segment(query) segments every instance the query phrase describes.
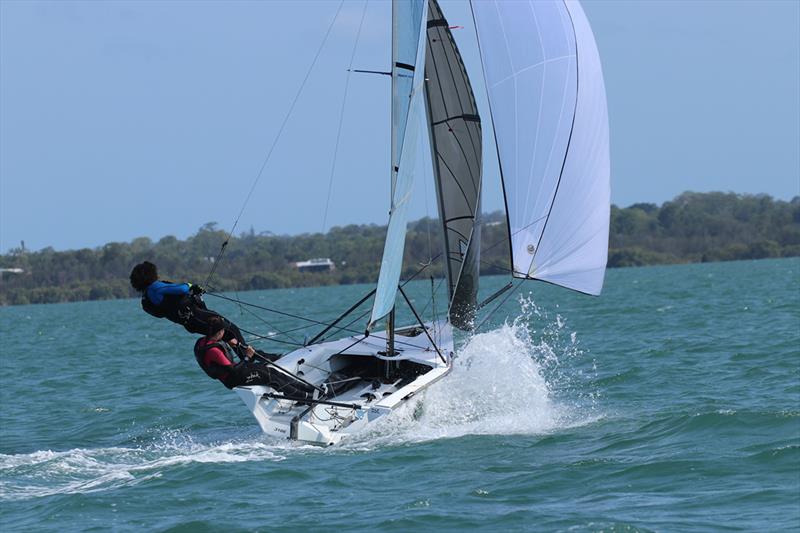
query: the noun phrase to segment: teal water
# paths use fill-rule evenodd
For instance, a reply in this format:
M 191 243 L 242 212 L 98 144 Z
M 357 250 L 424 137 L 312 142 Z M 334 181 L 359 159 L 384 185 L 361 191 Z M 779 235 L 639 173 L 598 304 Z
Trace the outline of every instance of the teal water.
M 176 326 L 144 315 L 133 300 L 0 308 L 2 347 L 0 382 L 0 530 L 305 531 L 507 531 L 800 531 L 800 259 L 609 270 L 603 297 L 591 298 L 539 283 L 530 284 L 510 298 L 486 329 L 463 346 L 452 374 L 388 422 L 331 449 L 300 446 L 262 436 L 237 396 L 203 375 L 190 353 L 194 338 Z M 295 313 L 330 318 L 367 290 L 360 286 L 241 293 L 243 299 Z M 255 331 L 276 331 L 303 325 L 296 320 L 259 313 L 268 323 L 230 303 L 207 297 L 208 304 Z M 507 281 L 503 277 L 482 280 L 487 294 Z M 423 305 L 428 283 L 413 286 L 416 302 Z

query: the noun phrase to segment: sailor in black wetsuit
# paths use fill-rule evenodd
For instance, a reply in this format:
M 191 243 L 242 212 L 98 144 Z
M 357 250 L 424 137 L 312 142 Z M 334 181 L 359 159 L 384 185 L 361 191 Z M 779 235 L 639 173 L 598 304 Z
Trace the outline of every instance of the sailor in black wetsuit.
M 220 380 L 229 390 L 237 386 L 260 385 L 266 385 L 288 397 L 300 401 L 312 399 L 314 388 L 287 373 L 275 365 L 265 364 L 254 361 L 255 352 L 251 346 L 240 352 L 240 362 L 236 363 L 230 345 L 236 345 L 236 339 L 229 342 L 223 342 L 224 328 L 223 319 L 219 317 L 211 317 L 209 323 L 207 335 L 197 341 L 194 348 L 195 357 L 199 365 L 209 377 Z
M 207 335 L 209 324 L 209 318 L 218 317 L 223 321 L 225 332 L 224 341 L 236 339 L 238 347 L 246 348 L 247 344 L 237 326 L 214 311 L 208 309 L 202 299 L 203 290 L 200 286 L 187 283 L 178 284 L 166 281 L 158 280 L 157 266 L 152 263 L 146 261 L 135 266 L 130 275 L 130 281 L 133 288 L 142 293 L 141 305 L 145 312 L 158 318 L 164 318 L 181 325 L 191 333 Z

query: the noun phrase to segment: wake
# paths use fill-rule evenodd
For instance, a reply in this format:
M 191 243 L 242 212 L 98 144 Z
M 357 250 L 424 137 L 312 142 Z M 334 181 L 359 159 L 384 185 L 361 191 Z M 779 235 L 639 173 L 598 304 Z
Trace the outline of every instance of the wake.
M 220 442 L 199 442 L 185 431 L 153 429 L 159 436 L 154 442 L 138 447 L 77 448 L 65 451 L 39 451 L 27 454 L 0 455 L 0 502 L 65 494 L 88 493 L 132 486 L 160 477 L 165 470 L 196 463 L 278 462 L 304 453 L 336 454 L 340 451 L 369 451 L 391 446 L 476 435 L 544 435 L 591 423 L 601 418 L 596 407 L 596 395 L 585 383 L 586 375 L 577 369 L 586 359 L 575 332 L 571 332 L 561 315 L 551 319 L 529 299 L 521 298 L 521 316 L 493 330 L 474 335 L 459 349 L 450 374 L 401 408 L 361 433 L 351 436 L 336 447 L 322 448 L 273 439 L 254 432 L 243 433 L 240 438 L 227 438 Z
M 28 454 L 0 455 L 0 500 L 17 500 L 57 495 L 98 492 L 136 485 L 161 476 L 162 471 L 172 467 L 197 463 L 237 463 L 251 461 L 279 461 L 285 459 L 286 447 L 266 442 L 261 439 L 205 444 L 194 442 L 191 436 L 179 431 L 165 433 L 157 442 L 141 447 L 77 448 L 65 451 L 39 451 Z

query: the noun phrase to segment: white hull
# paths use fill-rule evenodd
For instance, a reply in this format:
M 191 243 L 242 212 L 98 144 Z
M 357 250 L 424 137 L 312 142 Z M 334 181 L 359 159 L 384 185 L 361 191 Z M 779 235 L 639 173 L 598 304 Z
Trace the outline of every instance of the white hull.
M 425 323 L 429 333 L 439 348 L 438 353 L 421 327 L 398 329 L 395 336 L 395 349 L 398 353 L 392 357 L 385 355 L 386 339 L 385 334 L 377 334 L 355 344 L 361 337 L 350 337 L 300 348 L 281 357 L 276 364 L 314 385 L 320 386 L 335 372 L 335 378 L 346 380 L 347 388 L 336 395 L 326 397 L 323 403 L 307 404 L 269 396 L 281 394 L 267 386 L 239 387 L 235 389 L 266 434 L 319 445 L 332 445 L 338 443 L 345 435 L 354 433 L 399 407 L 416 394 L 444 376 L 451 370 L 453 343 L 451 326 L 445 322 Z

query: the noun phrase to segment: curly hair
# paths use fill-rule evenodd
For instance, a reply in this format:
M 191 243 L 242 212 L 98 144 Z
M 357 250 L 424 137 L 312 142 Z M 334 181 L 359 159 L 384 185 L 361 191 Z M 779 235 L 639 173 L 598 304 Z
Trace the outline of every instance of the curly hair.
M 149 261 L 144 261 L 133 268 L 130 275 L 130 282 L 133 288 L 140 292 L 144 292 L 150 284 L 158 280 L 157 266 Z

